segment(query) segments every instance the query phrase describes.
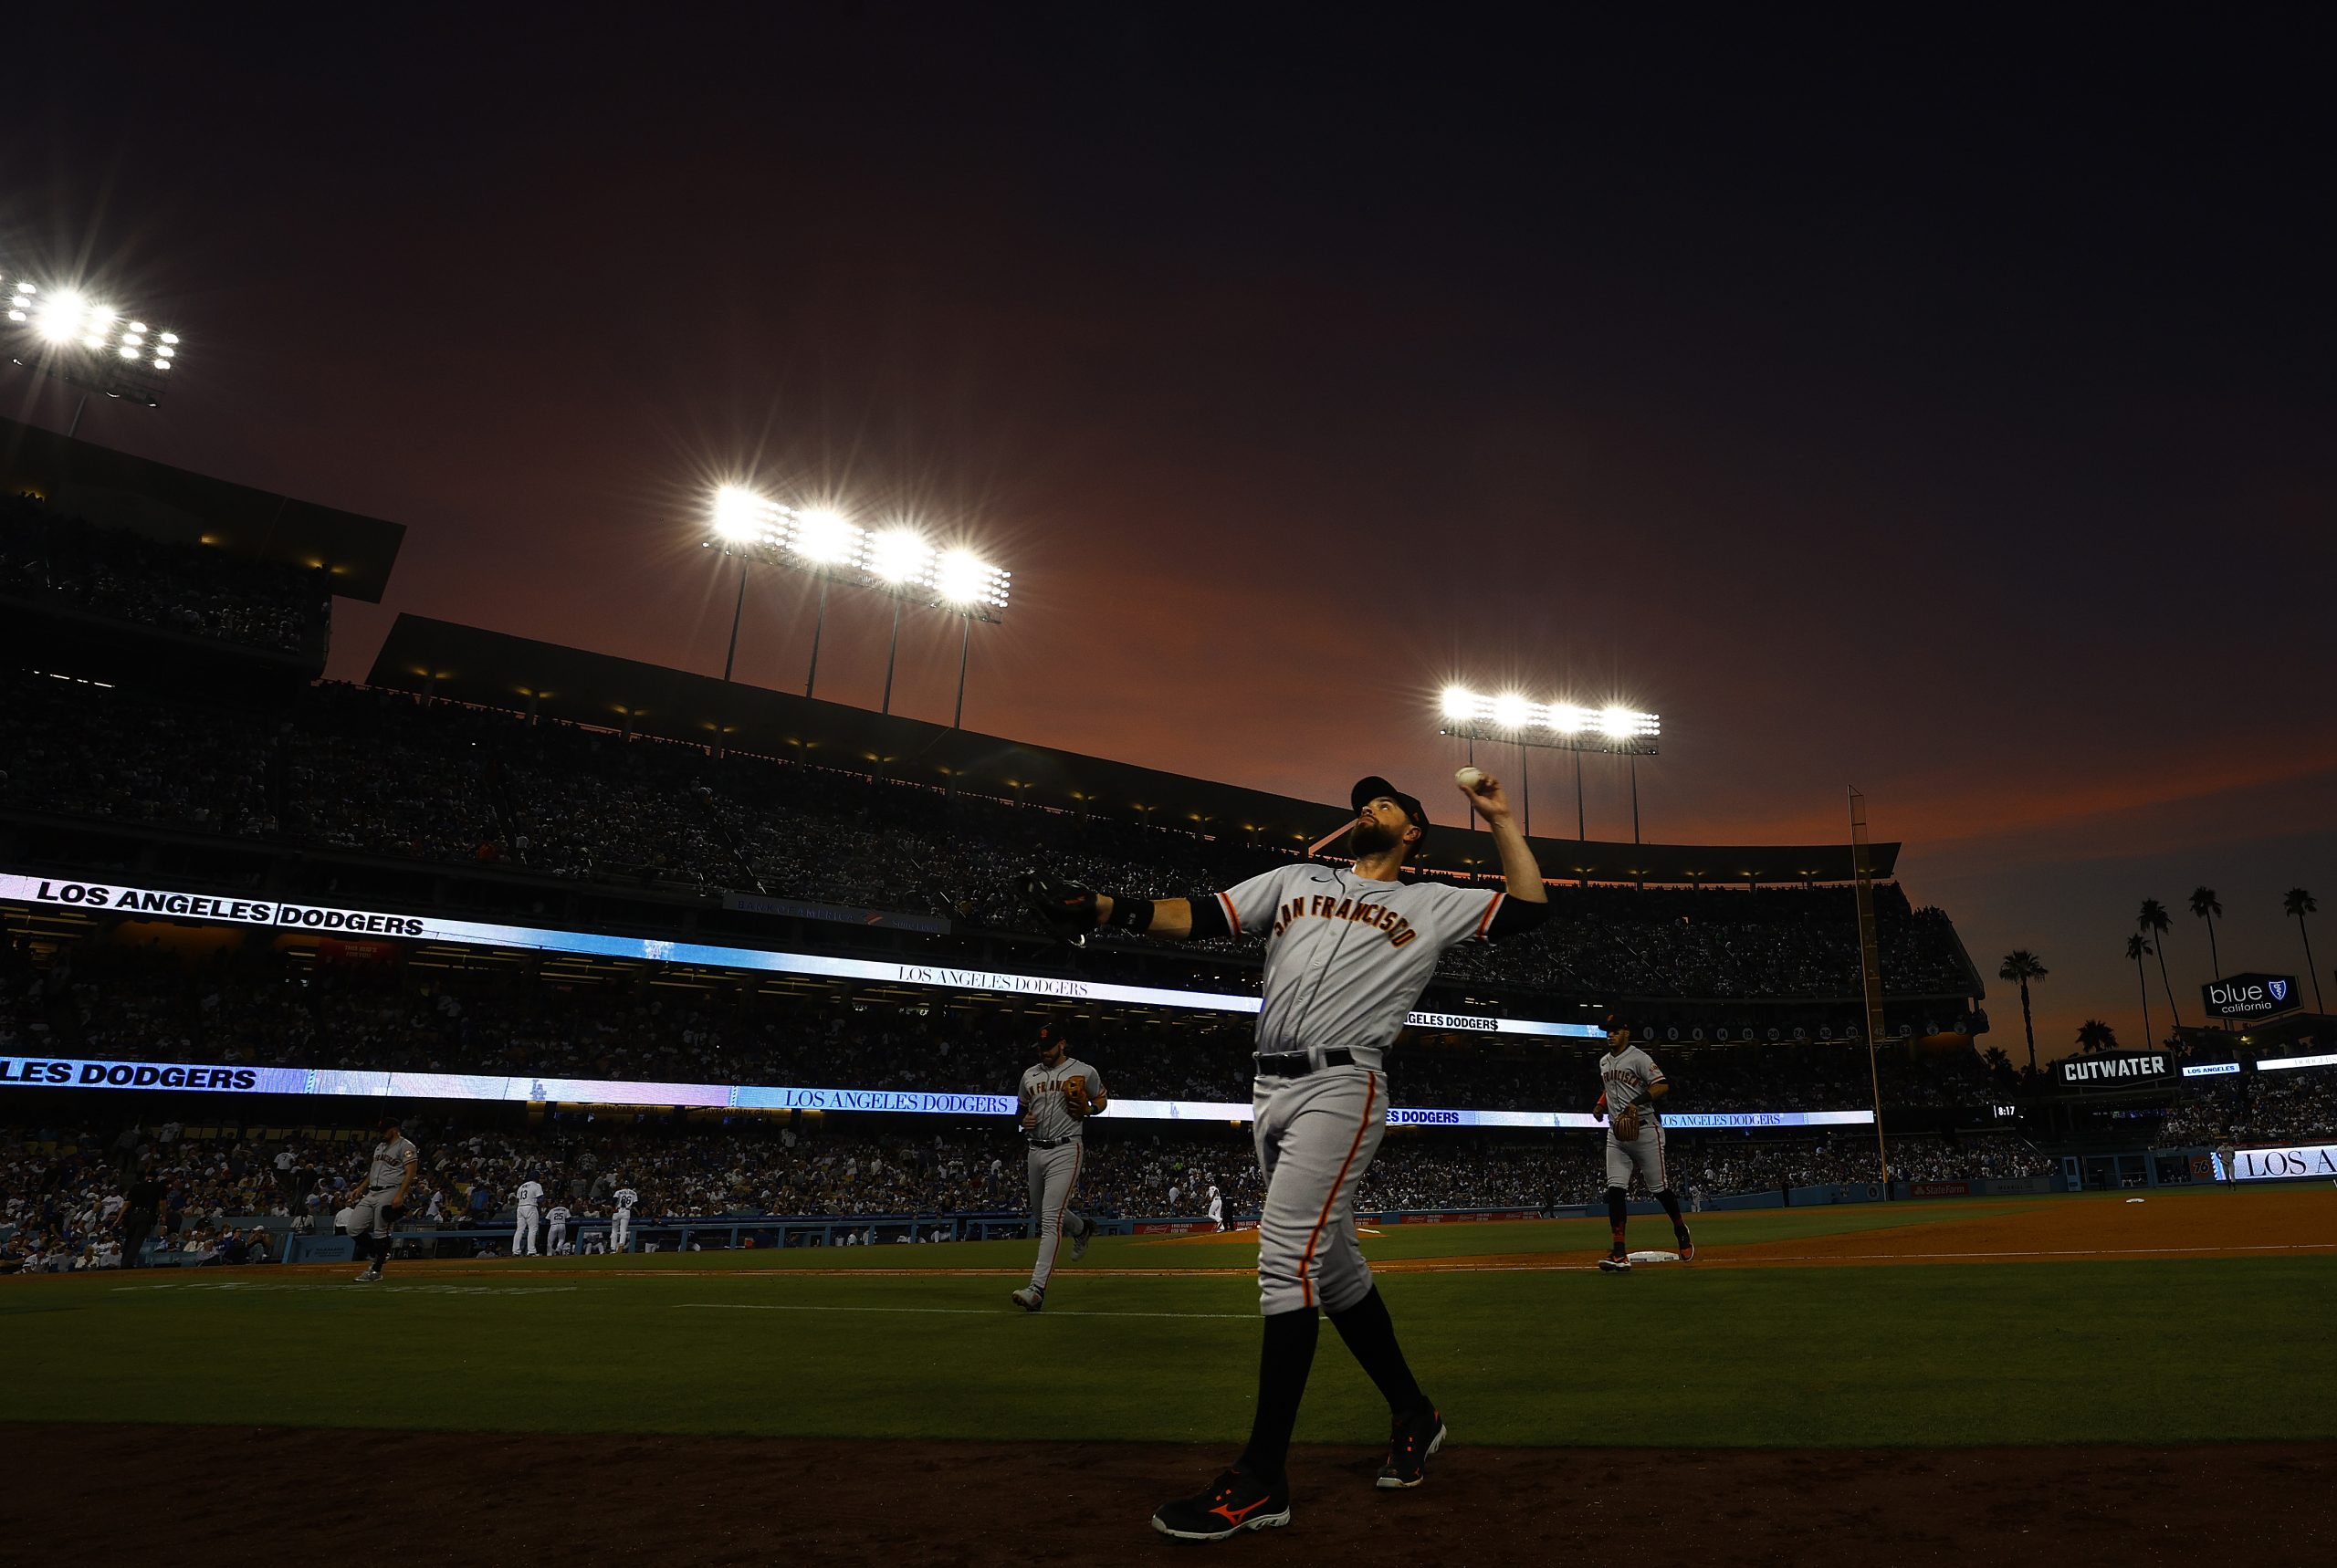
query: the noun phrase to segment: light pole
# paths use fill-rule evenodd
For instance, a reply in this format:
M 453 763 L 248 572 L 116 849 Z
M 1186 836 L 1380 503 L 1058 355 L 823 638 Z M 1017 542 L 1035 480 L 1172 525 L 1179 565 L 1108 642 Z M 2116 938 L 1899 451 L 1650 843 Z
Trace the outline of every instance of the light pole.
M 743 553 L 738 556 L 739 569 L 738 591 L 734 603 L 734 616 L 729 636 L 723 680 L 727 683 L 731 682 L 743 607 L 743 601 L 747 583 L 748 560 Z
M 1489 696 L 1458 685 L 1446 688 L 1441 698 L 1443 734 L 1463 737 L 1472 749 L 1476 738 L 1508 740 L 1519 747 L 1521 764 L 1521 804 L 1525 806 L 1530 834 L 1530 802 L 1525 781 L 1526 747 L 1574 752 L 1579 841 L 1588 838 L 1581 757 L 1586 751 L 1624 755 L 1630 758 L 1634 843 L 1640 841 L 1636 780 L 1636 757 L 1657 754 L 1656 740 L 1661 732 L 1659 716 L 1618 706 L 1591 708 L 1569 703 L 1539 703 L 1514 693 Z
M 896 527 L 875 533 L 862 528 L 831 509 L 789 507 L 742 486 L 725 486 L 717 492 L 712 510 L 713 544 L 741 558 L 741 582 L 730 635 L 733 657 L 743 601 L 746 561 L 749 559 L 812 572 L 820 581 L 805 696 L 813 695 L 829 588 L 833 581 L 882 592 L 894 601 L 886 670 L 880 711 L 888 714 L 897 663 L 898 639 L 904 605 L 925 605 L 964 619 L 954 724 L 961 721 L 972 622 L 1001 622 L 1010 598 L 1011 572 L 992 567 L 970 550 L 936 546 L 913 528 Z
M 74 438 L 90 394 L 156 406 L 178 361 L 182 340 L 176 333 L 156 329 L 130 313 L 96 300 L 77 287 L 40 283 L 12 268 L 0 273 L 0 344 L 13 361 L 73 387 L 80 393 L 66 435 Z

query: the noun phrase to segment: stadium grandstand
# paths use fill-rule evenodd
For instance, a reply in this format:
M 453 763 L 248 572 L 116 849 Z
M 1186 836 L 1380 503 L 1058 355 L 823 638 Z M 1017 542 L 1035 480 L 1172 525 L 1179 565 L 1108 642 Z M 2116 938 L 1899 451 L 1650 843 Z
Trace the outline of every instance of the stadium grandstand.
M 426 1133 L 428 1208 L 406 1239 L 417 1249 L 495 1249 L 523 1179 L 569 1200 L 588 1244 L 616 1183 L 639 1190 L 645 1245 L 897 1245 L 998 1234 L 1024 1223 L 1010 1095 L 1043 1020 L 1069 1029 L 1113 1084 L 1083 1200 L 1125 1228 L 1190 1227 L 1210 1185 L 1242 1217 L 1261 1196 L 1244 1127 L 1259 953 L 1238 939 L 1175 948 L 1103 936 L 1075 953 L 1030 929 L 1008 889 L 1027 867 L 1155 896 L 1222 886 L 1296 856 L 1346 819 L 1342 809 L 405 614 L 360 685 L 322 680 L 334 597 L 380 599 L 403 529 L 0 423 L 0 1270 L 117 1262 L 125 1186 L 143 1176 L 167 1190 L 158 1261 L 240 1261 L 327 1247 L 359 1120 L 341 1094 L 391 1098 Z M 1895 879 L 1897 844 L 1872 846 L 1885 1040 L 1871 1042 L 1848 845 L 1657 845 L 1535 839 L 1558 916 L 1528 938 L 1449 955 L 1393 1067 L 1396 1126 L 1361 1206 L 1382 1215 L 1568 1213 L 1602 1186 L 1592 1117 L 1602 1019 L 1618 1015 L 1663 1060 L 1676 1180 L 1700 1207 L 2201 1179 L 2215 1145 L 2325 1134 L 2337 1116 L 2336 1074 L 2265 1070 L 2256 1056 L 2311 1063 L 2331 1031 L 2308 1020 L 2253 1054 L 2210 1030 L 2097 1081 L 2028 1082 L 1980 1043 L 1986 988 L 1945 912 L 1914 904 Z M 1465 881 L 1489 875 L 1483 834 L 1439 833 L 1420 873 Z

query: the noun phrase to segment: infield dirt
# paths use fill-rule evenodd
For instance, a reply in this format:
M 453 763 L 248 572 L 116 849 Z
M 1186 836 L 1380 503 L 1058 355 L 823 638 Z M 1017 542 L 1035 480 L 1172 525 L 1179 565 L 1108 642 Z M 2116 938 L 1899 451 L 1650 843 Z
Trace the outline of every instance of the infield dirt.
M 950 1565 L 1111 1563 L 1203 1552 L 1230 1563 L 1516 1563 L 1626 1558 L 1692 1564 L 1969 1564 L 1978 1557 L 2086 1568 L 2187 1568 L 2231 1558 L 2261 1568 L 2337 1561 L 2337 1444 L 1866 1451 L 1462 1448 L 1440 1458 L 1418 1491 L 1373 1490 L 1378 1450 L 1311 1448 L 1294 1455 L 1294 1524 L 1220 1545 L 1195 1547 L 1158 1537 L 1146 1522 L 1153 1506 L 1208 1481 L 1224 1453 L 1163 1445 L 881 1442 L 47 1426 L 0 1427 L 9 1476 L 6 1541 L 53 1565 L 162 1561 L 195 1568 L 363 1556 L 412 1564 L 623 1563 L 637 1568 L 786 1563 Z

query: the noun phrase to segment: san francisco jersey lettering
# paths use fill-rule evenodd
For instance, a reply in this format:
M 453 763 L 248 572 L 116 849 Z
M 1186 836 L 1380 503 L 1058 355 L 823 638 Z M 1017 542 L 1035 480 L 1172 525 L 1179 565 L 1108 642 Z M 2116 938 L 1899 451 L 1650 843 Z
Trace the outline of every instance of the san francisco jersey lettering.
M 1634 1043 L 1619 1052 L 1606 1053 L 1600 1058 L 1599 1070 L 1609 1117 L 1634 1104 L 1640 1105 L 1644 1114 L 1654 1112 L 1654 1103 L 1649 1092 L 1653 1085 L 1666 1082 L 1663 1074 L 1646 1052 Z
M 1266 941 L 1263 1004 L 1256 1036 L 1262 1052 L 1340 1046 L 1378 1051 L 1393 1042 L 1447 947 L 1484 936 L 1505 893 L 1434 882 L 1392 883 L 1360 877 L 1345 868 L 1308 863 L 1278 868 L 1217 894 L 1236 934 L 1264 932 Z

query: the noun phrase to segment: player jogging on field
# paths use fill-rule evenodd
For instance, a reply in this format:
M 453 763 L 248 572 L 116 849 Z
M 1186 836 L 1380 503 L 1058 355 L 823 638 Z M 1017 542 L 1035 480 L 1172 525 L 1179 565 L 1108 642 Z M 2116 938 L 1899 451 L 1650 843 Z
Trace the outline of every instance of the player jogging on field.
M 1093 1066 L 1071 1057 L 1062 1025 L 1049 1022 L 1039 1030 L 1039 1061 L 1022 1072 L 1018 1092 L 1018 1119 L 1029 1143 L 1027 1160 L 1030 1198 L 1038 1249 L 1030 1284 L 1013 1292 L 1011 1300 L 1028 1312 L 1041 1311 L 1063 1235 L 1067 1231 L 1073 1239 L 1073 1260 L 1082 1258 L 1096 1228 L 1095 1222 L 1069 1209 L 1084 1156 L 1085 1119 L 1104 1110 L 1109 1102 L 1100 1075 Z
M 548 1228 L 546 1240 L 546 1255 L 561 1255 L 565 1249 L 567 1230 L 571 1210 L 564 1203 L 554 1205 L 547 1213 Z
M 379 1124 L 379 1140 L 372 1152 L 365 1184 L 348 1207 L 347 1232 L 357 1240 L 358 1250 L 372 1259 L 368 1268 L 355 1278 L 358 1283 L 382 1280 L 391 1244 L 391 1232 L 419 1171 L 419 1155 L 416 1146 L 403 1137 L 395 1118 L 384 1118 Z
M 1216 1230 L 1221 1232 L 1226 1229 L 1222 1197 L 1218 1187 L 1211 1184 L 1207 1189 L 1207 1216 Z
M 1462 788 L 1499 848 L 1507 891 L 1398 879 L 1430 824 L 1419 801 L 1378 776 L 1360 780 L 1351 791 L 1353 869 L 1303 862 L 1282 867 L 1211 895 L 1190 899 L 1113 898 L 1034 876 L 1024 880 L 1025 894 L 1053 926 L 1073 935 L 1103 925 L 1173 939 L 1263 936 L 1265 955 L 1253 1091 L 1253 1141 L 1267 1185 L 1259 1227 L 1263 1340 L 1252 1433 L 1238 1461 L 1199 1494 L 1162 1505 L 1151 1521 L 1159 1532 L 1181 1539 L 1210 1540 L 1291 1521 L 1286 1455 L 1319 1335 L 1319 1308 L 1389 1403 L 1391 1446 L 1376 1484 L 1387 1489 L 1418 1486 L 1447 1432 L 1437 1408 L 1415 1382 L 1354 1233 L 1354 1195 L 1385 1134 L 1388 1103 L 1383 1060 L 1449 946 L 1527 930 L 1547 916 L 1546 890 L 1498 781 L 1471 771 Z
M 639 1199 L 636 1192 L 628 1186 L 616 1190 L 613 1196 L 613 1205 L 608 1243 L 610 1251 L 621 1253 L 627 1250 L 634 1207 Z
M 1666 1078 L 1645 1051 L 1631 1042 L 1629 1025 L 1609 1025 L 1609 1051 L 1600 1058 L 1599 1071 L 1603 1088 L 1596 1111 L 1609 1122 L 1605 1146 L 1608 1204 L 1611 1235 L 1610 1251 L 1598 1265 L 1603 1271 L 1623 1273 L 1631 1268 L 1625 1240 L 1628 1214 L 1627 1189 L 1634 1170 L 1671 1218 L 1681 1260 L 1692 1260 L 1695 1248 L 1665 1171 L 1663 1136 L 1655 1103 L 1670 1091 Z

